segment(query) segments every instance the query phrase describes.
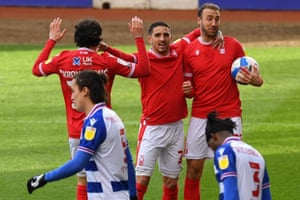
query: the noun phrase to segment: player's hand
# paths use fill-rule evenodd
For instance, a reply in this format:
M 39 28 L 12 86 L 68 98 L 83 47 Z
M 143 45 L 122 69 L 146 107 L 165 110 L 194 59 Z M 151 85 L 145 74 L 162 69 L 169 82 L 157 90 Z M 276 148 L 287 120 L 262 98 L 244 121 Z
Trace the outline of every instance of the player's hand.
M 184 81 L 182 86 L 184 94 L 186 97 L 191 97 L 193 93 L 193 87 L 191 82 L 189 81 Z
M 130 31 L 133 35 L 135 38 L 142 37 L 143 37 L 144 32 L 144 28 L 143 21 L 142 19 L 136 16 L 131 19 L 131 23 L 128 23 L 128 26 Z
M 216 39 L 213 41 L 212 46 L 213 48 L 222 49 L 224 48 L 224 38 L 222 33 L 219 29 Z
M 48 182 L 45 181 L 45 177 L 44 174 L 40 174 L 42 175 L 35 176 L 31 178 L 27 181 L 27 189 L 30 195 L 34 190 L 36 190 L 38 188 L 39 188 L 43 186 Z
M 101 41 L 98 46 L 97 52 L 98 51 L 106 51 L 109 46 L 109 45 L 102 41 Z
M 252 68 L 251 73 L 249 84 L 250 84 L 254 86 L 261 86 L 263 84 L 263 80 L 260 75 L 258 69 L 254 66 L 250 67 Z
M 236 79 L 239 83 L 244 84 L 250 84 L 256 86 L 261 86 L 263 83 L 263 79 L 261 78 L 259 73 L 256 67 L 255 66 L 251 66 L 251 71 L 248 70 L 247 67 L 241 67 L 241 68 L 238 73 L 236 77 Z
M 56 18 L 50 23 L 49 34 L 49 39 L 51 39 L 58 42 L 59 41 L 63 38 L 67 30 L 67 29 L 64 28 L 61 32 L 61 27 L 62 19 L 58 17 Z

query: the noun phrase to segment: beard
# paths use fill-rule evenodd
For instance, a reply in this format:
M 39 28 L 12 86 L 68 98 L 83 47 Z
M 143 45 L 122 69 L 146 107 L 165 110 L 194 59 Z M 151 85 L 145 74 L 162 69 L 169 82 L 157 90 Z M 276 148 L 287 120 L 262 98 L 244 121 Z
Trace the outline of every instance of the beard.
M 216 38 L 219 30 L 218 29 L 218 28 L 207 29 L 202 26 L 201 27 L 201 35 L 202 35 L 209 38 L 214 39 Z

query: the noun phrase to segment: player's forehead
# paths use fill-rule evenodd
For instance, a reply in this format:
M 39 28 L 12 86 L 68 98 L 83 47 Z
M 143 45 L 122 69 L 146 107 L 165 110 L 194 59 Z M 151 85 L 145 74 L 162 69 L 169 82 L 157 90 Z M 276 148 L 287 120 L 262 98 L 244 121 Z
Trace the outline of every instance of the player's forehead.
M 163 34 L 167 34 L 171 35 L 170 30 L 168 27 L 164 26 L 157 26 L 153 28 L 152 35 Z
M 219 10 L 214 9 L 210 8 L 205 8 L 202 13 L 202 18 L 208 17 L 208 16 L 216 18 L 214 17 L 217 17 L 219 18 L 220 17 L 220 13 Z
M 75 89 L 79 87 L 77 83 L 76 78 L 75 78 L 71 80 L 70 83 L 71 88 Z

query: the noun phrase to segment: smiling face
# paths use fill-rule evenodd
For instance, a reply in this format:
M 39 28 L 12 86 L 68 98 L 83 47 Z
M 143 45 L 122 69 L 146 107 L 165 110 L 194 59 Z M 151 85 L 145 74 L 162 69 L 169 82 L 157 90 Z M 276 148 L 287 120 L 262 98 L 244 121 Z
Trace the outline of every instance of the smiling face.
M 152 45 L 152 49 L 155 53 L 165 56 L 163 55 L 167 55 L 169 52 L 170 45 L 171 39 L 171 35 L 170 30 L 168 27 L 162 26 L 156 26 L 151 33 L 148 38 L 149 39 L 149 43 Z

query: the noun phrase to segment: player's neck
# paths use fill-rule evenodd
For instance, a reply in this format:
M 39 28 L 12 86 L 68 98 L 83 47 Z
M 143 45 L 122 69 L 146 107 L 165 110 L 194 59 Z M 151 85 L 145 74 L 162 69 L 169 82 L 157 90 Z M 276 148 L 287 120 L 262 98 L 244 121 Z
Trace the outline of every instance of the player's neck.
M 199 39 L 200 43 L 204 45 L 209 45 L 214 41 L 212 40 L 208 40 L 203 38 L 203 36 L 200 36 Z
M 216 38 L 215 37 L 211 37 L 207 36 L 204 34 L 200 36 L 202 42 L 203 41 L 205 43 L 209 43 L 213 42 Z
M 84 108 L 84 112 L 86 115 L 86 116 L 91 112 L 95 105 L 96 104 L 94 104 L 90 102 L 86 103 L 86 104 Z

